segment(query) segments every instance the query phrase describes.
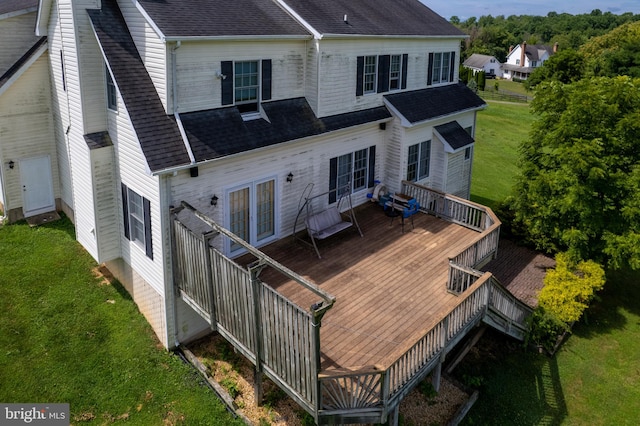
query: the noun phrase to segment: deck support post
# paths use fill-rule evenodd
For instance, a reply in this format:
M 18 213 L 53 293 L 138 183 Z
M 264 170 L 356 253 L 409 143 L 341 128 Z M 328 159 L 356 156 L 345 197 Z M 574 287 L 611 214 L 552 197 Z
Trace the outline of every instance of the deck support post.
M 255 348 L 253 348 L 256 360 L 254 374 L 254 398 L 257 406 L 261 406 L 263 401 L 263 394 L 264 396 L 262 381 L 263 376 L 262 367 L 262 337 L 261 292 L 261 283 L 258 276 L 266 265 L 258 261 L 249 266 L 253 293 L 254 315 L 254 336 Z
M 432 375 L 432 385 L 434 389 L 438 394 L 440 390 L 441 378 L 442 367 L 444 359 L 444 351 L 437 365 L 434 369 Z
M 399 422 L 399 404 L 394 407 L 394 408 L 390 410 L 388 417 L 387 425 L 390 426 L 398 426 Z

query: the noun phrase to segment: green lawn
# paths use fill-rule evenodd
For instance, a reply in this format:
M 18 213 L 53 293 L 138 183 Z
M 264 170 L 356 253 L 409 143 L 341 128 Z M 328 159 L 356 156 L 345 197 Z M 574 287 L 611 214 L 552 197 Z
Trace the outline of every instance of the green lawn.
M 462 379 L 480 386 L 480 397 L 462 424 L 472 425 L 637 425 L 640 418 L 640 290 L 638 273 L 620 273 L 609 274 L 607 286 L 601 296 L 601 301 L 594 303 L 587 313 L 587 320 L 575 325 L 573 333 L 555 356 L 551 357 L 524 351 L 523 347 L 495 334 L 483 342 L 476 360 L 472 356 L 461 364 L 455 374 Z M 492 357 L 483 351 L 487 345 L 493 345 Z M 504 350 L 509 344 L 511 350 Z
M 73 238 L 73 226 L 65 219 L 41 227 L 31 228 L 25 224 L 0 227 L 0 348 L 0 402 L 70 403 L 72 423 L 91 421 L 96 424 L 123 423 L 139 425 L 206 424 L 244 424 L 231 417 L 210 389 L 205 386 L 200 378 L 178 358 L 160 347 L 150 327 L 122 286 L 105 284 L 93 275 L 94 262 Z
M 519 144 L 528 140 L 529 131 L 534 118 L 530 113 L 528 104 L 505 103 L 488 101 L 488 108 L 478 113 L 476 132 L 471 193 L 472 200 L 488 206 L 494 208 L 511 193 L 518 170 L 517 164 Z
M 523 84 L 519 82 L 516 82 L 508 80 L 487 80 L 487 86 L 491 86 L 492 89 L 496 81 L 498 82 L 499 86 L 499 90 L 527 96 L 532 96 L 532 93 L 527 91 Z

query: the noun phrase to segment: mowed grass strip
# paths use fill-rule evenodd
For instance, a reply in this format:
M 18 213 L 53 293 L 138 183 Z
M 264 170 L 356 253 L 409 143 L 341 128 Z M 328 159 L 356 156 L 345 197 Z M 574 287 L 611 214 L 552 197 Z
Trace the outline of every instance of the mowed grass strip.
M 529 105 L 488 101 L 486 109 L 478 113 L 474 152 L 471 193 L 471 199 L 495 209 L 497 205 L 512 193 L 518 171 L 518 148 L 521 143 L 526 143 L 534 118 L 529 111 Z
M 67 218 L 35 229 L 23 224 L 0 227 L 0 394 L 0 401 L 6 403 L 70 403 L 72 424 L 88 422 L 100 424 L 122 421 L 135 425 L 186 424 L 216 425 L 243 424 L 230 415 L 222 404 L 198 376 L 176 356 L 162 349 L 148 324 L 120 284 L 110 285 L 94 275 L 95 262 L 74 239 L 72 225 Z

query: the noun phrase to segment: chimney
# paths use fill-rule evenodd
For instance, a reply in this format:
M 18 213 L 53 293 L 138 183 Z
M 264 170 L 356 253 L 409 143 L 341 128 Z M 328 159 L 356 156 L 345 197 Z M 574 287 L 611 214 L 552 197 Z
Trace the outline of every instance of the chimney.
M 511 45 L 509 47 L 508 54 L 511 54 L 512 50 L 513 52 L 514 47 L 515 46 Z
M 525 55 L 527 43 L 524 40 L 521 47 L 521 57 L 520 66 L 524 67 L 525 65 Z
M 554 54 L 557 53 L 559 44 L 558 43 L 557 41 L 555 44 L 554 42 L 553 48 L 553 52 Z

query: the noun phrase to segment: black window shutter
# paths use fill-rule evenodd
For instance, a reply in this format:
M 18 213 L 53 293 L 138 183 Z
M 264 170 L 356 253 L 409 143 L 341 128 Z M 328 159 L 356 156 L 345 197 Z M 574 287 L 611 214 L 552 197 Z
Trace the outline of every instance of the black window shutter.
M 452 82 L 454 81 L 455 59 L 455 52 L 451 52 L 451 57 L 450 70 L 449 81 Z
M 433 69 L 432 70 L 433 64 L 434 54 L 435 53 L 431 52 L 428 55 L 428 70 L 427 81 L 427 85 L 432 85 Z
M 262 101 L 270 100 L 272 96 L 272 62 L 269 58 L 268 60 L 262 60 Z
M 336 157 L 330 159 L 330 174 L 329 191 L 330 189 L 329 196 L 329 204 L 336 202 L 337 198 L 337 168 L 338 158 Z
M 368 186 L 369 188 L 374 187 L 375 183 L 374 184 L 375 176 L 375 162 L 376 146 L 371 146 L 369 149 L 369 159 L 368 182 Z
M 377 93 L 389 92 L 389 82 L 390 60 L 390 55 L 383 55 L 378 57 L 378 82 Z
M 356 92 L 356 96 L 360 96 L 363 95 L 363 84 L 364 62 L 364 56 L 361 56 L 357 57 L 357 75 Z
M 233 61 L 221 61 L 221 73 L 225 77 L 221 79 L 221 89 L 222 95 L 221 97 L 222 105 L 229 105 L 233 104 L 234 100 L 233 91 L 234 80 L 233 71 Z
M 146 256 L 153 260 L 152 234 L 151 227 L 151 214 L 150 201 L 144 197 L 143 200 L 144 218 L 145 238 Z
M 407 74 L 408 58 L 408 54 L 403 54 L 402 57 L 402 66 L 401 64 L 402 70 L 401 85 L 401 89 L 406 89 L 407 85 Z
M 129 241 L 130 239 L 129 219 L 128 204 L 128 189 L 125 184 L 121 183 L 122 201 L 123 219 L 124 235 Z

